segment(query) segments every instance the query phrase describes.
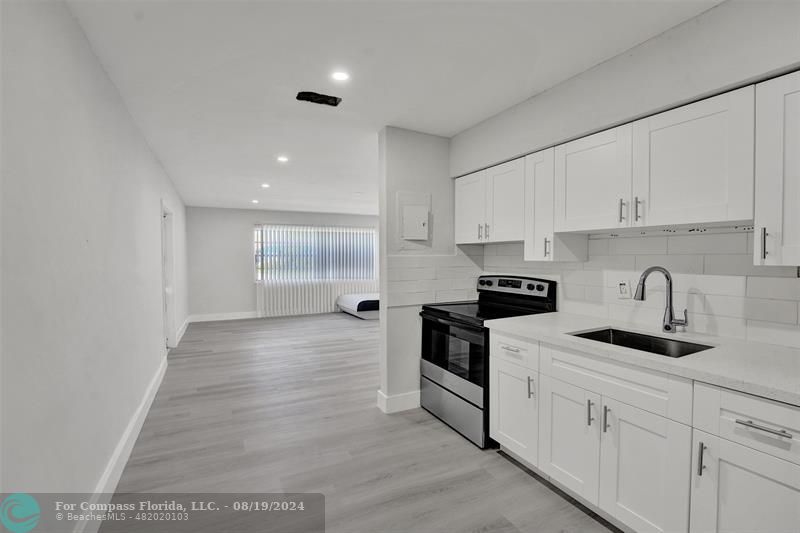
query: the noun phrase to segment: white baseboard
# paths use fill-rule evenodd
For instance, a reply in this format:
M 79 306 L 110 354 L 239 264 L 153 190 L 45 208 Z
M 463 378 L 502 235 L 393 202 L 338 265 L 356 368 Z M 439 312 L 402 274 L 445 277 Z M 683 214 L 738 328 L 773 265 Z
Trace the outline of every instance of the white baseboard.
M 248 311 L 244 312 L 220 313 L 190 315 L 188 319 L 188 323 L 215 321 L 220 321 L 246 319 L 258 318 L 258 313 L 255 311 Z
M 418 390 L 405 393 L 388 396 L 378 389 L 377 394 L 377 406 L 384 413 L 389 414 L 414 409 L 420 407 L 420 391 Z
M 179 329 L 177 333 L 177 338 L 175 343 L 176 347 L 180 342 L 185 333 L 190 321 L 190 317 L 187 316 L 182 325 Z
M 163 357 L 162 361 L 146 390 L 142 400 L 130 420 L 107 464 L 104 472 L 95 488 L 91 503 L 107 503 L 115 492 L 121 476 L 154 399 L 163 379 L 167 366 L 167 358 Z M 101 522 L 97 521 L 89 522 L 78 522 L 74 529 L 74 533 L 95 533 L 99 528 Z

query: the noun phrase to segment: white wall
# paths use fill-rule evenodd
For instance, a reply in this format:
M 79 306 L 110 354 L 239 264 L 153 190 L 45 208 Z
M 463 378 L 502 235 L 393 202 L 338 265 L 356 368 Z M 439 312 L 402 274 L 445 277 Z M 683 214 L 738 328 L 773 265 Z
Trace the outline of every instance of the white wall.
M 689 331 L 800 348 L 800 283 L 794 267 L 764 267 L 752 265 L 753 234 L 730 233 L 660 237 L 640 237 L 590 240 L 588 261 L 583 263 L 559 263 L 523 262 L 522 243 L 486 245 L 484 259 L 485 273 L 539 276 L 559 281 L 559 310 L 655 326 L 661 323 L 664 311 L 664 277 L 654 273 L 647 281 L 647 299 L 643 302 L 617 299 L 617 284 L 624 279 L 635 286 L 643 270 L 652 265 L 665 266 L 674 276 L 675 312 L 680 315 L 684 309 L 688 309 Z
M 3 486 L 18 491 L 95 491 L 108 467 L 113 455 L 165 359 L 162 307 L 161 236 L 161 200 L 165 201 L 175 215 L 177 321 L 182 322 L 187 316 L 185 269 L 185 209 L 168 178 L 154 157 L 65 3 L 39 2 L 2 2 L 2 222 Z
M 378 406 L 387 413 L 419 406 L 420 308 L 423 303 L 469 299 L 475 297 L 475 280 L 481 269 L 480 259 L 473 256 L 475 252 L 482 253 L 481 249 L 474 246 L 458 248 L 454 245 L 453 182 L 448 176 L 449 139 L 387 126 L 381 133 L 379 139 L 381 179 L 380 190 L 381 234 L 381 339 L 380 344 L 381 388 L 378 394 Z M 424 242 L 402 241 L 397 207 L 406 199 L 428 198 L 431 204 L 431 240 Z
M 729 0 L 714 8 L 636 47 L 456 135 L 451 142 L 450 176 L 457 176 L 595 131 L 770 75 L 800 66 L 800 1 L 751 1 Z
M 192 320 L 253 317 L 256 312 L 256 297 L 254 281 L 254 265 L 253 232 L 255 225 L 267 223 L 290 224 L 349 225 L 355 226 L 378 227 L 378 220 L 376 216 L 280 211 L 187 207 L 188 274 L 189 308 Z

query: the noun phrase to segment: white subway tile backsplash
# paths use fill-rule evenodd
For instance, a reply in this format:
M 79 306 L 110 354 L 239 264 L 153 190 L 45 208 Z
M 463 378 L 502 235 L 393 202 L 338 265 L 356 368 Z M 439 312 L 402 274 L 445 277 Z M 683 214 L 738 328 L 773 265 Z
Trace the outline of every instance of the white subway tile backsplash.
M 792 267 L 756 266 L 753 265 L 753 258 L 751 254 L 738 254 L 730 255 L 726 254 L 724 255 L 709 255 L 705 256 L 705 268 L 704 272 L 707 274 L 749 276 L 784 277 L 796 277 L 796 268 Z
M 775 299 L 800 300 L 800 279 L 795 278 L 747 277 L 747 296 L 752 297 Z
M 785 325 L 768 322 L 762 322 L 753 320 L 749 320 L 746 327 L 747 335 L 747 340 L 755 342 L 760 342 L 800 348 L 800 328 L 796 325 Z
M 680 273 L 699 274 L 703 272 L 703 256 L 693 255 L 637 255 L 635 265 L 637 270 L 642 271 L 651 266 L 659 265 L 666 268 L 672 273 Z
M 670 236 L 668 239 L 668 254 L 739 254 L 748 253 L 748 242 L 746 233 L 730 233 L 728 234 L 708 234 L 690 235 Z
M 605 256 L 589 256 L 588 261 L 583 264 L 585 270 L 603 270 L 607 269 L 618 270 L 634 270 L 636 267 L 636 256 L 620 256 L 609 255 Z
M 435 279 L 435 267 L 422 267 L 420 268 L 389 268 L 387 272 L 388 280 L 391 281 L 407 281 L 427 279 Z
M 796 324 L 798 320 L 798 307 L 796 302 L 792 301 L 771 300 L 754 298 L 748 298 L 714 295 L 707 295 L 706 300 L 706 313 L 716 315 L 779 323 Z
M 637 237 L 635 238 L 625 237 L 619 238 L 609 239 L 609 255 L 627 255 L 658 254 L 667 254 L 667 237 Z
M 589 256 L 609 255 L 609 244 L 611 239 L 589 239 L 588 244 L 588 252 Z

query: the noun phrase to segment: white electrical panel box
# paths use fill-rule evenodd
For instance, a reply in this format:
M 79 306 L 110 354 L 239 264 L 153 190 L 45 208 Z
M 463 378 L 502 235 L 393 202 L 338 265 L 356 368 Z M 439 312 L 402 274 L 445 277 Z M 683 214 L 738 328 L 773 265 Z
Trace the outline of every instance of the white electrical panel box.
M 429 240 L 429 210 L 428 206 L 420 205 L 406 205 L 402 207 L 402 238 L 405 240 Z

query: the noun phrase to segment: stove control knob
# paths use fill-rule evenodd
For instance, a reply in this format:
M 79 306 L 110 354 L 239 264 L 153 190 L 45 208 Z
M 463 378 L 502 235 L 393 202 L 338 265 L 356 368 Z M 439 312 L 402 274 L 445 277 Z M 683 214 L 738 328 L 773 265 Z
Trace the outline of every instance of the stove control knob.
M 480 280 L 479 280 L 478 284 L 482 286 L 487 284 L 486 280 L 482 279 Z
M 490 280 L 486 280 L 486 285 L 488 286 L 492 286 L 493 284 L 494 283 Z
M 536 290 L 540 292 L 545 290 L 545 286 L 543 284 L 539 284 L 536 286 Z
M 535 287 L 534 284 L 530 283 L 528 284 L 527 285 L 527 290 L 531 290 L 530 291 L 534 290 Z

